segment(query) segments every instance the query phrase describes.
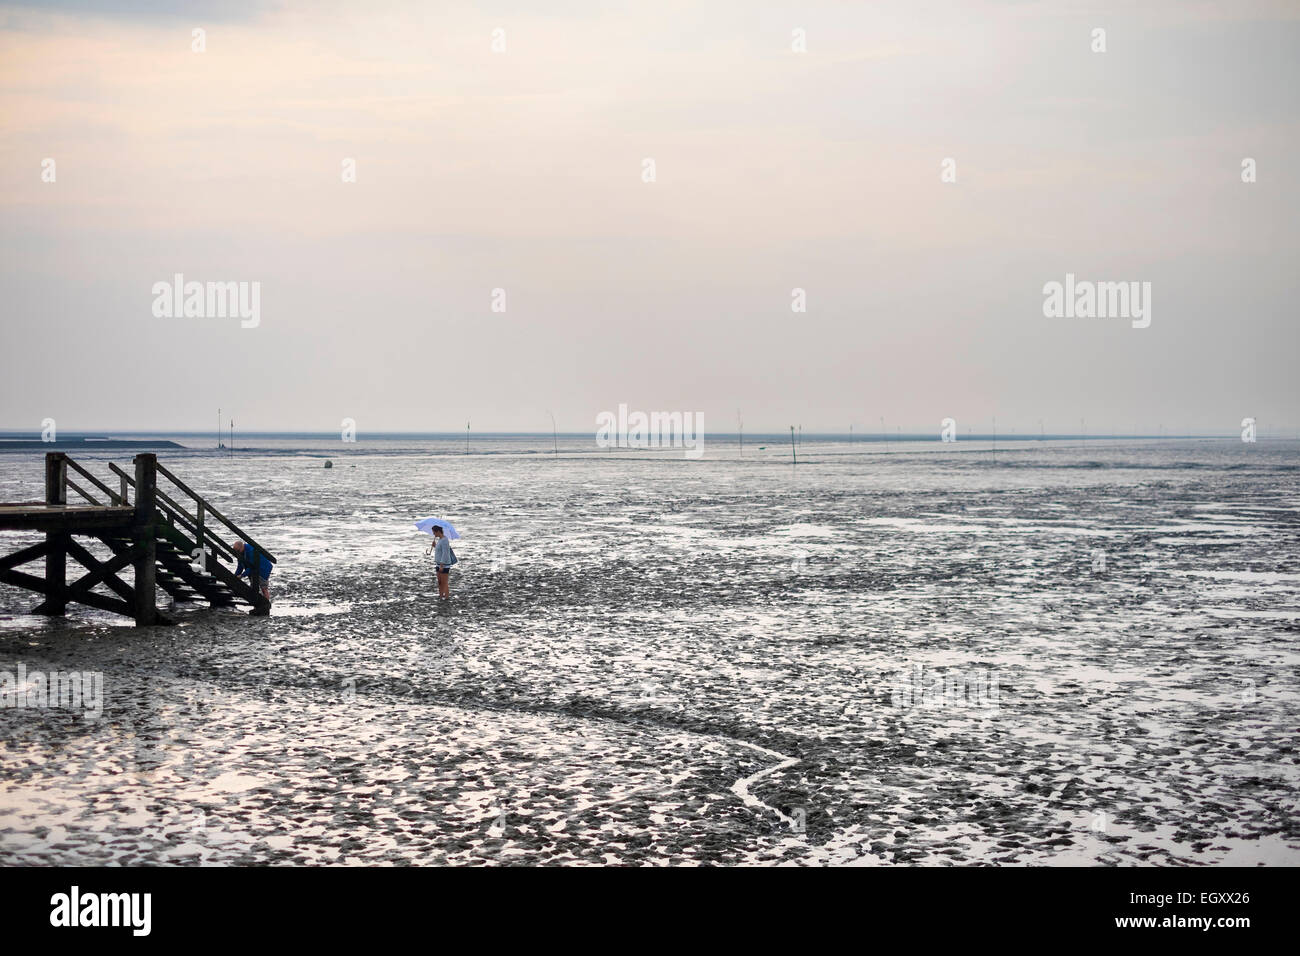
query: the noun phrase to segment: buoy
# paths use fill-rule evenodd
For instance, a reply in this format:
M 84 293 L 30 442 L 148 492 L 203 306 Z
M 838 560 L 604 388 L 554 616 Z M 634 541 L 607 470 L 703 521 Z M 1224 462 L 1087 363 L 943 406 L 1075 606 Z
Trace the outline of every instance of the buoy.
M 324 468 L 329 469 L 333 467 L 332 461 L 326 460 L 324 464 Z

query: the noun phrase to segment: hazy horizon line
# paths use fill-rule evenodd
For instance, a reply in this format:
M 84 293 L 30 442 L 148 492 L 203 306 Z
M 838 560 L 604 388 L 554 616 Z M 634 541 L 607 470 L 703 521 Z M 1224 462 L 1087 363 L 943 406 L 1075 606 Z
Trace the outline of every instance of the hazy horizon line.
M 1238 438 L 1240 430 L 1140 432 L 1126 431 L 1063 432 L 1000 430 L 976 432 L 958 432 L 956 440 L 1096 440 L 1116 438 L 1158 440 L 1192 438 Z M 534 437 L 539 438 L 589 438 L 596 432 L 499 430 L 435 431 L 393 429 L 357 433 L 355 440 L 346 442 L 359 444 L 369 438 L 430 438 L 464 440 L 467 436 L 485 438 Z M 60 431 L 60 438 L 72 439 L 129 437 L 206 437 L 216 441 L 219 436 L 211 429 L 143 429 L 83 428 Z M 799 431 L 796 425 L 795 437 L 842 439 L 846 441 L 941 440 L 939 429 L 920 431 Z M 339 440 L 337 430 L 286 429 L 234 431 L 235 438 L 278 437 L 301 437 Z M 0 440 L 40 440 L 40 429 L 29 430 L 0 428 Z M 789 426 L 778 431 L 744 431 L 744 439 L 790 439 Z M 711 440 L 738 440 L 742 434 L 736 431 L 704 432 L 704 437 L 713 436 Z M 1300 428 L 1256 429 L 1259 437 L 1295 431 L 1300 438 Z M 219 440 L 227 440 L 231 433 L 223 430 Z

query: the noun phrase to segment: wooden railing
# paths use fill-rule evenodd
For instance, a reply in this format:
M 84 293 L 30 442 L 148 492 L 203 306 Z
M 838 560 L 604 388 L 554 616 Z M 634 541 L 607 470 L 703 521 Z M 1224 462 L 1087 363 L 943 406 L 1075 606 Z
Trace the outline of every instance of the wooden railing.
M 266 549 L 228 519 L 204 499 L 192 490 L 187 485 L 159 463 L 156 470 L 165 477 L 174 485 L 197 503 L 198 507 L 197 523 L 202 529 L 205 510 L 224 525 L 240 539 L 250 544 L 273 564 L 277 563 L 277 559 Z
M 247 542 L 274 564 L 278 560 L 247 534 L 159 463 L 156 470 L 196 503 L 195 513 L 191 514 L 185 507 L 159 488 L 154 489 L 158 510 L 170 523 L 179 524 L 189 532 L 196 542 L 196 546 L 220 555 L 231 561 L 237 561 L 232 545 L 220 537 L 205 520 L 208 514 L 215 518 L 235 535 L 237 540 Z M 123 496 L 135 486 L 134 478 L 114 463 L 110 463 L 110 467 L 121 479 Z
M 192 515 L 184 506 L 159 488 L 154 488 L 159 510 L 171 523 L 179 523 L 193 536 L 198 546 L 206 548 L 210 544 L 213 551 L 235 561 L 234 548 L 212 530 L 205 520 L 209 515 L 223 525 L 239 539 L 250 544 L 273 564 L 277 563 L 277 558 L 159 462 L 155 470 L 195 503 L 195 511 Z M 133 477 L 115 463 L 109 462 L 109 468 L 119 477 L 119 490 L 115 491 L 70 457 L 64 457 L 62 483 L 91 504 L 100 505 L 130 506 L 129 493 L 136 486 Z M 105 496 L 106 502 L 101 502 L 66 475 L 69 468 L 74 471 Z

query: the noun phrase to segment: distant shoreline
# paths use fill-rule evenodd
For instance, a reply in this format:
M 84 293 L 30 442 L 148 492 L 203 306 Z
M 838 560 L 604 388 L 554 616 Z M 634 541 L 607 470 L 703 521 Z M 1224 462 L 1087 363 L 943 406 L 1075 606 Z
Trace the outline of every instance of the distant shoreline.
M 20 439 L 0 438 L 0 451 L 94 451 L 107 449 L 112 450 L 148 450 L 153 449 L 172 450 L 177 449 L 184 450 L 185 446 L 173 441 L 154 439 L 114 439 L 94 437 L 75 437 L 51 442 L 40 439 Z
M 41 441 L 38 433 L 16 430 L 0 430 L 0 447 L 22 445 L 27 446 L 71 446 L 152 445 L 158 447 L 180 447 L 172 438 L 215 443 L 218 437 L 202 430 L 112 430 L 113 439 L 104 435 L 79 433 L 52 443 Z M 955 441 L 1080 441 L 1226 439 L 1239 437 L 1238 432 L 1173 434 L 1119 433 L 1052 433 L 1000 432 L 994 433 L 960 433 Z M 935 442 L 940 440 L 939 430 L 925 432 L 897 433 L 866 432 L 842 433 L 804 433 L 797 441 L 841 442 L 849 443 Z M 356 441 L 373 440 L 444 440 L 465 442 L 466 432 L 370 431 L 358 435 Z M 596 432 L 592 430 L 580 432 L 471 432 L 471 441 L 523 439 L 591 439 Z M 312 432 L 304 431 L 248 431 L 236 433 L 236 440 L 260 439 L 339 440 L 339 431 Z M 744 435 L 744 444 L 791 442 L 789 431 L 772 433 L 746 431 Z M 736 431 L 705 432 L 706 441 L 737 441 Z M 221 441 L 229 441 L 229 435 L 222 435 Z

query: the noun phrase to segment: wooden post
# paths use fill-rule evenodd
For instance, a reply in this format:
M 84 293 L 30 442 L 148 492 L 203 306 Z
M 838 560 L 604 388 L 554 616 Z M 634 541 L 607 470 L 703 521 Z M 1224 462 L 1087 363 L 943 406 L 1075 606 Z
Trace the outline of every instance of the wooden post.
M 49 591 L 39 613 L 60 617 L 66 613 L 66 600 L 67 582 L 66 577 L 67 547 L 70 536 L 67 532 L 46 532 L 48 549 L 45 560 L 45 575 Z M 67 469 L 65 452 L 46 453 L 45 472 L 45 500 L 47 505 L 66 505 L 66 479 Z
M 133 537 L 139 550 L 134 561 L 135 584 L 134 593 L 134 614 L 137 627 L 153 625 L 157 619 L 156 596 L 156 532 L 154 528 L 156 511 L 157 459 L 153 453 L 142 453 L 134 457 L 136 495 Z

